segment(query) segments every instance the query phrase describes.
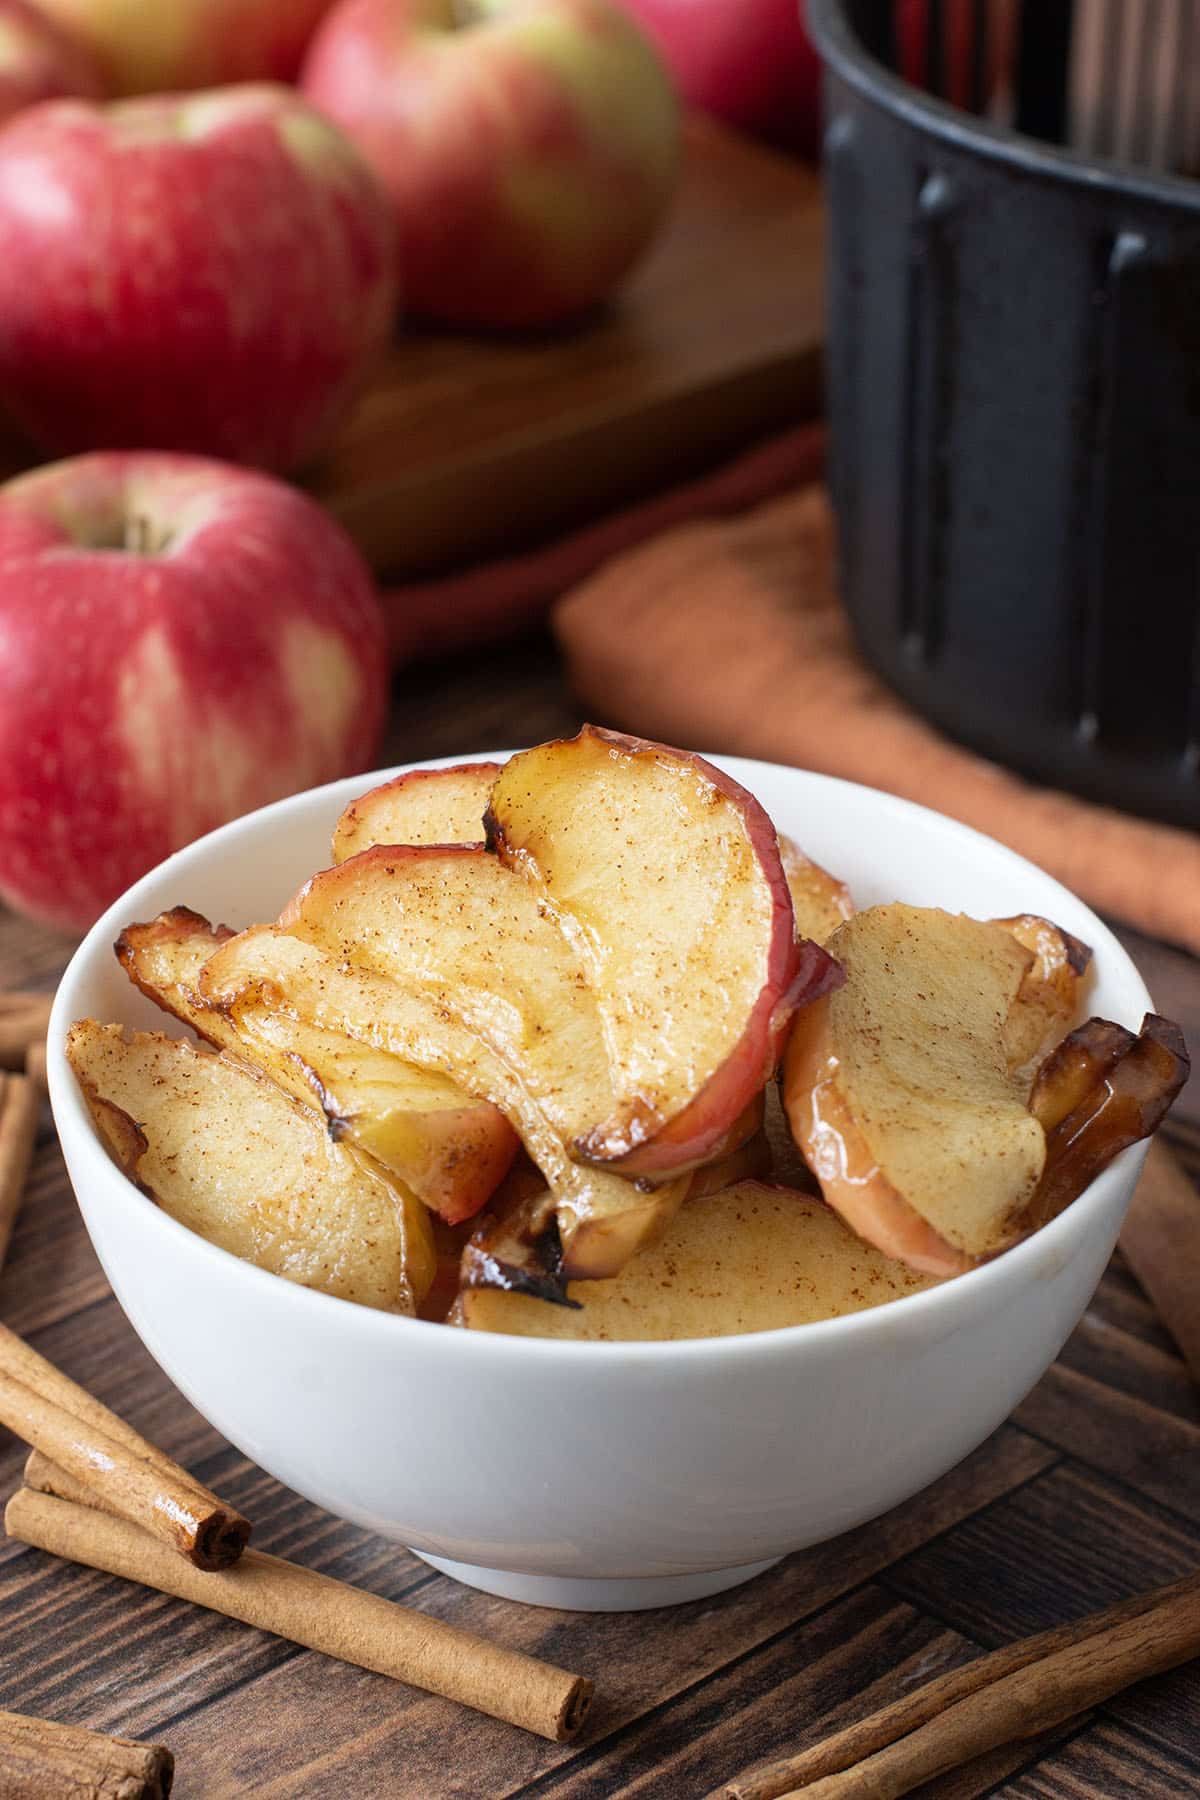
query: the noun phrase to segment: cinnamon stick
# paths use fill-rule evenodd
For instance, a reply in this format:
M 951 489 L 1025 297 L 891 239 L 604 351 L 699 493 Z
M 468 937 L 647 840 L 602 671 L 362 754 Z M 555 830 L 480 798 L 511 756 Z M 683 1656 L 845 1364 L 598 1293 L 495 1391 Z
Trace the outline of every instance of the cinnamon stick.
M 24 1193 L 32 1157 L 39 1109 L 39 1097 L 35 1085 L 24 1075 L 0 1074 L 0 1268 L 2 1266 Z
M 30 1044 L 46 1036 L 53 996 L 47 994 L 20 992 L 0 994 L 0 1068 L 18 1070 L 22 1068 Z
M 1119 1246 L 1124 1257 L 1180 1351 L 1195 1380 L 1200 1383 L 1200 1305 L 1197 1301 L 1197 1273 L 1200 1269 L 1200 1196 L 1172 1152 L 1160 1138 L 1152 1141 L 1142 1175 L 1120 1235 Z
M 9 1502 L 4 1518 L 8 1535 L 25 1543 L 196 1603 L 312 1649 L 436 1693 L 559 1743 L 577 1735 L 591 1706 L 592 1684 L 586 1679 L 488 1641 L 428 1616 L 262 1552 L 247 1550 L 235 1568 L 206 1576 L 126 1520 L 22 1487 Z
M 49 1458 L 77 1482 L 103 1496 L 104 1503 L 125 1518 L 130 1518 L 205 1571 L 229 1567 L 240 1555 L 250 1534 L 250 1523 L 9 1330 L 0 1325 L 0 1421 Z
M 1005 1647 L 944 1676 L 804 1752 L 733 1780 L 722 1792 L 731 1800 L 895 1800 L 915 1787 L 1006 1743 L 1033 1738 L 1095 1705 L 1134 1682 L 1170 1669 L 1200 1653 L 1200 1574 L 1194 1574 L 1083 1619 Z
M 0 1711 L 0 1794 L 7 1800 L 128 1800 L 167 1800 L 173 1783 L 174 1758 L 164 1746 L 146 1744 L 22 1714 Z
M 26 1459 L 23 1476 L 24 1486 L 34 1491 L 52 1495 L 120 1517 L 125 1516 L 100 1485 L 94 1487 L 65 1471 L 42 1451 L 33 1448 Z
M 43 1037 L 29 1043 L 24 1060 L 24 1072 L 26 1077 L 40 1093 L 45 1093 L 47 1086 L 46 1041 Z

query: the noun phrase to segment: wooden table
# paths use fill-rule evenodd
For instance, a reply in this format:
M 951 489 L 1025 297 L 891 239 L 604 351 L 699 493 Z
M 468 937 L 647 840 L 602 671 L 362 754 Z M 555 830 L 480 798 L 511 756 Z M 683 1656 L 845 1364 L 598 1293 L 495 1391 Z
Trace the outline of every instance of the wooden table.
M 398 1547 L 325 1515 L 260 1473 L 207 1426 L 151 1363 L 110 1294 L 79 1220 L 47 1120 L 27 1203 L 0 1286 L 0 1317 L 255 1518 L 260 1545 L 597 1677 L 601 1698 L 585 1739 L 561 1748 L 192 1607 L 7 1543 L 0 1544 L 0 1705 L 166 1742 L 176 1751 L 180 1800 L 246 1794 L 548 1800 L 691 1800 L 753 1761 L 801 1744 L 975 1653 L 1200 1566 L 1200 1395 L 1119 1257 L 1057 1364 L 993 1439 L 935 1487 L 874 1524 L 790 1559 L 754 1582 L 716 1600 L 635 1615 L 577 1615 L 522 1608 L 456 1585 Z M 1022 1800 L 1096 1800 L 1096 1796 L 1182 1796 L 1200 1793 L 1200 1664 L 1135 1688 L 1048 1743 L 1024 1746 L 923 1791 L 947 1800 L 994 1794 Z M 422 670 L 400 684 L 390 751 L 397 760 L 533 741 L 576 723 L 548 645 L 535 642 L 448 669 Z M 0 913 L 0 983 L 51 985 L 69 948 L 61 937 Z M 1185 955 L 1129 938 L 1160 1004 L 1200 1041 L 1200 967 Z M 1193 1174 L 1200 1176 L 1200 1082 L 1194 1082 L 1171 1131 Z M 0 1433 L 0 1492 L 16 1483 L 23 1452 Z

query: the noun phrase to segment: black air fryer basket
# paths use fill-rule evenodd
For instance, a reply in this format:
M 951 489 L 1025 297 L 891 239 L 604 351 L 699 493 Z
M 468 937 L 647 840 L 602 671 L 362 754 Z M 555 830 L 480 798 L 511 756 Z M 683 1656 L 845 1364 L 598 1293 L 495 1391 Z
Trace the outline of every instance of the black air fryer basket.
M 1200 180 L 1068 146 L 1072 132 L 1071 35 L 1088 0 L 1027 0 L 1019 9 L 1006 124 L 954 106 L 898 77 L 892 0 L 809 0 L 809 22 L 826 64 L 825 168 L 831 221 L 829 401 L 843 590 L 863 654 L 889 684 L 954 738 L 1029 775 L 1111 804 L 1195 828 L 1200 826 Z M 1134 64 L 1133 83 L 1164 66 L 1163 45 L 1134 43 L 1128 20 L 1167 12 L 1110 0 L 1105 55 Z M 1188 95 L 1181 79 L 1177 118 L 1163 118 L 1161 97 L 1145 91 L 1124 136 L 1185 155 Z M 946 9 L 926 0 L 930 87 L 944 90 Z M 1186 74 L 1200 60 L 1200 0 L 1181 0 Z M 975 105 L 986 103 L 982 53 L 969 75 Z M 971 9 L 979 29 L 988 21 L 984 0 Z

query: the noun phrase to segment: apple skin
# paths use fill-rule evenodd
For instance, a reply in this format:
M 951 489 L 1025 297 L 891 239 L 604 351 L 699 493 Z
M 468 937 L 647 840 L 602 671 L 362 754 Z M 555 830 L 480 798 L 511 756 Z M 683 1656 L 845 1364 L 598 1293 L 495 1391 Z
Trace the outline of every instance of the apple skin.
M 324 446 L 388 339 L 395 307 L 393 226 L 386 200 L 346 139 L 288 89 L 264 85 L 98 106 L 63 100 L 32 108 L 0 131 L 0 391 L 14 420 L 50 455 L 107 447 L 184 450 L 287 470 L 306 462 Z
M 37 0 L 38 8 L 90 52 L 102 71 L 110 92 L 124 94 L 159 92 L 259 79 L 291 80 L 298 70 L 305 47 L 331 0 Z
M 316 34 L 300 82 L 311 101 L 345 128 L 391 196 L 399 227 L 399 255 L 406 305 L 416 314 L 467 327 L 526 328 L 552 324 L 587 309 L 615 287 L 651 241 L 673 196 L 679 160 L 679 114 L 668 76 L 646 37 L 628 16 L 604 0 L 474 0 L 475 21 L 455 31 L 448 0 L 343 0 Z
M 805 0 L 619 0 L 654 38 L 686 103 L 811 159 L 818 153 L 822 122 L 821 63 L 805 25 Z M 946 80 L 950 99 L 962 107 L 969 103 L 975 15 L 970 0 L 948 0 L 944 14 Z M 895 19 L 899 72 L 913 84 L 924 87 L 929 0 L 896 0 Z M 990 93 L 1011 58 L 1015 41 L 1014 0 L 995 0 L 990 12 L 987 82 Z
M 372 766 L 388 693 L 385 638 L 371 575 L 343 530 L 308 498 L 273 478 L 196 458 L 111 452 L 51 465 L 0 487 L 0 891 L 15 907 L 60 926 L 82 930 L 129 884 L 173 850 L 232 817 L 291 792 Z M 121 548 L 127 531 L 147 544 L 144 554 Z
M 98 69 L 83 48 L 27 0 L 0 0 L 0 124 L 28 106 L 51 98 L 73 96 L 96 99 L 105 91 Z
M 813 156 L 819 140 L 821 64 L 803 23 L 801 0 L 620 0 L 655 40 L 686 103 L 736 126 Z
M 665 1120 L 638 1095 L 625 1096 L 620 1116 L 598 1124 L 570 1146 L 574 1158 L 629 1178 L 674 1175 L 722 1152 L 725 1135 L 761 1091 L 777 1064 L 795 1013 L 844 981 L 840 965 L 817 943 L 796 937 L 794 911 L 775 828 L 760 802 L 733 777 L 695 753 L 585 723 L 575 738 L 544 743 L 513 757 L 498 778 L 484 820 L 488 846 L 509 867 L 522 870 L 552 907 L 588 935 L 605 936 L 594 920 L 573 912 L 571 884 L 579 879 L 561 840 L 553 848 L 569 877 L 561 895 L 540 871 L 522 808 L 548 778 L 566 782 L 575 804 L 566 836 L 579 842 L 579 826 L 595 803 L 589 791 L 590 777 L 608 761 L 621 762 L 635 781 L 639 762 L 651 767 L 661 761 L 716 795 L 737 815 L 771 906 L 763 947 L 762 979 L 741 1023 L 741 1033 L 697 1091 Z M 632 837 L 619 865 L 632 870 L 647 844 Z M 627 919 L 613 919 L 614 937 L 629 930 Z M 693 855 L 721 854 L 707 841 Z

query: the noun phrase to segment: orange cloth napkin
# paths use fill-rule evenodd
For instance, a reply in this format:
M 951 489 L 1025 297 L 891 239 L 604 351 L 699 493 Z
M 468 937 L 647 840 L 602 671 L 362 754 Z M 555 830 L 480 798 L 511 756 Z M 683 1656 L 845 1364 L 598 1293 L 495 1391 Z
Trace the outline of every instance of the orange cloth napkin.
M 994 836 L 1058 877 L 1100 910 L 1200 954 L 1200 838 L 1183 830 L 1152 824 L 1036 786 L 950 743 L 889 692 L 858 658 L 835 585 L 832 519 L 825 489 L 811 485 L 732 520 L 688 524 L 616 558 L 560 602 L 553 619 L 576 691 L 594 718 L 666 741 L 778 761 L 844 777 L 921 802 Z

